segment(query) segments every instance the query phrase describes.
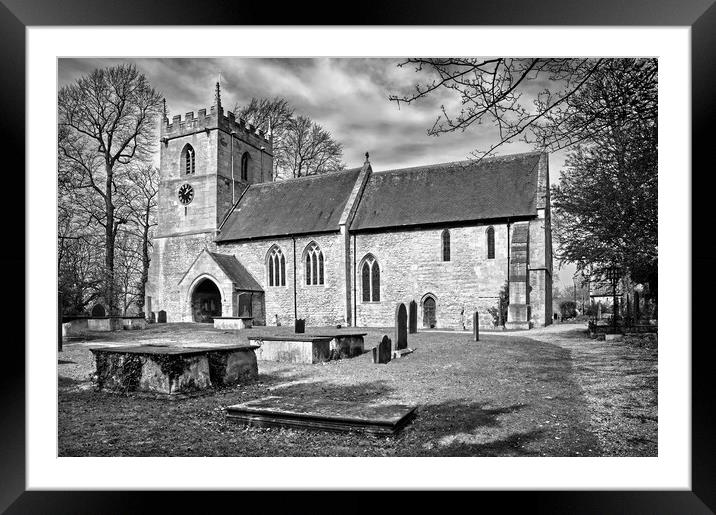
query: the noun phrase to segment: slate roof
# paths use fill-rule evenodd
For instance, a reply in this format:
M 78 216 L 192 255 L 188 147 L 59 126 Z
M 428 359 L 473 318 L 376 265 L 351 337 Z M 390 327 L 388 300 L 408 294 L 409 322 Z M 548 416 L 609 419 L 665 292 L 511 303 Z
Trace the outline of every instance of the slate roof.
M 385 171 L 373 173 L 367 183 L 349 230 L 359 230 L 487 219 L 511 218 L 536 215 L 535 199 L 539 153 L 525 153 L 484 159 L 480 162 L 464 161 Z
M 236 240 L 321 232 L 338 231 L 340 218 L 361 169 L 356 168 L 350 170 L 322 175 L 251 185 L 241 198 L 238 204 L 224 224 L 216 241 L 220 242 Z
M 264 291 L 263 289 L 255 279 L 233 255 L 220 254 L 207 251 L 226 275 L 234 282 L 234 285 L 237 289 L 249 291 Z

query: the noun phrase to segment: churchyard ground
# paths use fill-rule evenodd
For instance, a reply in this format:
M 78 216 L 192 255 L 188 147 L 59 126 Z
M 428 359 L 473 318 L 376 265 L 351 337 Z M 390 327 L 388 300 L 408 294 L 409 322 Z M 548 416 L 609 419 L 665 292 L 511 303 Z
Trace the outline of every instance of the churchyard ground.
M 565 324 L 523 332 L 482 332 L 479 343 L 469 333 L 427 331 L 409 335 L 408 345 L 416 352 L 386 364 L 372 364 L 370 352 L 354 358 L 313 365 L 298 365 L 260 361 L 258 380 L 183 399 L 162 399 L 98 392 L 90 379 L 95 367 L 89 346 L 126 345 L 141 341 L 174 345 L 246 343 L 246 335 L 272 335 L 292 333 L 289 327 L 257 327 L 239 332 L 215 330 L 211 326 L 195 324 L 154 324 L 146 330 L 96 333 L 65 343 L 58 360 L 59 456 L 657 456 L 657 346 L 655 337 L 627 338 L 622 341 L 598 341 L 587 338 L 585 325 Z M 245 427 L 226 419 L 224 407 L 270 395 L 418 405 L 418 415 L 402 432 L 390 437 L 299 429 Z M 365 339 L 367 352 L 385 333 L 392 337 L 392 328 L 369 328 Z

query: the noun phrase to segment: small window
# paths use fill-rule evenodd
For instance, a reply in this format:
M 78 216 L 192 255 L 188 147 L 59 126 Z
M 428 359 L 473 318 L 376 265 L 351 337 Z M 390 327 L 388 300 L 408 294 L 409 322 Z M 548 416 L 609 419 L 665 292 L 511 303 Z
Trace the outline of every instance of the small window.
M 285 286 L 285 258 L 280 248 L 274 245 L 269 251 L 267 258 L 267 264 L 268 286 Z
M 494 259 L 495 255 L 494 227 L 489 227 L 486 232 L 487 238 L 487 259 Z
M 248 181 L 248 165 L 250 156 L 248 152 L 244 152 L 241 159 L 241 180 L 244 181 Z
M 314 241 L 307 246 L 305 253 L 305 281 L 307 285 L 324 285 L 324 261 L 323 254 L 319 246 Z
M 450 261 L 450 233 L 447 229 L 442 232 L 442 261 Z
M 368 255 L 364 260 L 361 268 L 362 286 L 362 298 L 363 302 L 376 302 L 380 301 L 380 269 L 377 261 L 372 255 Z
M 182 151 L 182 155 L 183 167 L 185 174 L 195 174 L 195 151 L 191 145 L 187 144 Z

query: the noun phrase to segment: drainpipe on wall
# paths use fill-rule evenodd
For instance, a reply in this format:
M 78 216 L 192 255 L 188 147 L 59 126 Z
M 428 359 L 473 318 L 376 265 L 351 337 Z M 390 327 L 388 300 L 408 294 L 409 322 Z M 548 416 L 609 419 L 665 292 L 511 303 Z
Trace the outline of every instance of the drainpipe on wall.
M 357 328 L 357 311 L 356 288 L 357 277 L 356 262 L 356 256 L 357 252 L 356 245 L 356 236 L 354 232 L 353 237 L 353 286 L 353 322 L 353 326 Z
M 510 222 L 508 218 L 507 225 L 507 286 L 508 303 L 509 305 L 510 282 L 510 244 L 511 246 L 510 237 Z M 507 322 L 505 319 L 505 323 Z
M 294 321 L 298 320 L 297 315 L 297 292 L 296 288 L 297 284 L 296 277 L 296 245 L 295 236 L 292 236 L 293 246 L 293 281 L 294 303 Z
M 232 207 L 235 203 L 235 192 L 234 171 L 234 163 L 233 144 L 233 140 L 236 133 L 233 129 L 230 133 L 230 141 L 231 167 L 232 191 Z

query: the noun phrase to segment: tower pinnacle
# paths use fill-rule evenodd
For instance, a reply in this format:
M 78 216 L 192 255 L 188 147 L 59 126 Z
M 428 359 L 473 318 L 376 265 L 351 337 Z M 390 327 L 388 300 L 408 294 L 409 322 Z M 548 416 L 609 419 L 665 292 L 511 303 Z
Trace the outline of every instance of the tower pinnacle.
M 217 110 L 217 111 L 221 109 L 221 99 L 220 86 L 220 82 L 217 81 L 215 91 L 215 103 Z

